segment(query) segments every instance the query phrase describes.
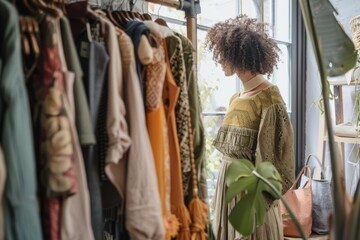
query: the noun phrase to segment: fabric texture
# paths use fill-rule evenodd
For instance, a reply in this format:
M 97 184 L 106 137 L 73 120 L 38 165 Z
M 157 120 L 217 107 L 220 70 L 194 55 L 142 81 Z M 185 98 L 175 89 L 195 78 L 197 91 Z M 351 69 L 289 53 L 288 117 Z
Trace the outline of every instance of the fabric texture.
M 177 131 L 180 147 L 182 173 L 183 187 L 184 197 L 188 196 L 189 192 L 189 184 L 191 177 L 191 169 L 190 152 L 189 137 L 188 118 L 189 106 L 188 91 L 188 87 L 185 74 L 186 72 L 183 52 L 182 43 L 179 37 L 175 36 L 170 37 L 166 38 L 166 42 L 169 59 L 169 62 L 174 79 L 176 83 L 180 88 L 180 92 L 175 110 L 176 110 L 176 117 Z
M 83 81 L 83 71 L 80 64 L 79 58 L 77 54 L 73 37 L 71 31 L 70 25 L 68 19 L 63 16 L 60 20 L 61 34 L 62 38 L 62 42 L 64 46 L 64 51 L 65 57 L 69 70 L 75 74 L 74 86 L 75 114 L 76 127 L 78 134 L 79 140 L 81 145 L 87 145 L 95 143 L 95 137 L 91 120 L 90 115 L 89 106 L 87 102 L 86 97 Z
M 107 125 L 108 142 L 108 146 L 106 158 L 106 164 L 112 163 L 105 168 L 111 168 L 120 162 L 124 154 L 128 149 L 131 143 L 131 140 L 128 133 L 128 124 L 125 119 L 126 111 L 122 95 L 124 90 L 123 81 L 123 67 L 119 49 L 118 41 L 114 27 L 107 19 L 101 19 L 105 27 L 105 36 L 109 57 L 109 62 L 107 76 L 108 77 L 107 84 L 107 117 L 106 121 Z M 119 189 L 119 185 L 114 184 Z M 114 179 L 110 180 L 114 183 Z
M 147 91 L 146 92 L 146 119 L 147 129 L 154 159 L 154 163 L 156 172 L 158 186 L 160 197 L 165 230 L 165 239 L 170 240 L 173 236 L 177 234 L 177 229 L 178 223 L 172 222 L 172 219 L 177 220 L 172 218 L 170 208 L 170 201 L 167 201 L 170 196 L 170 188 L 169 184 L 170 174 L 169 168 L 170 162 L 167 133 L 168 133 L 164 105 L 162 98 L 165 76 L 165 72 L 166 68 L 164 50 L 161 44 L 158 48 L 153 48 L 154 52 L 154 57 L 153 62 L 146 66 L 146 72 L 145 79 Z
M 83 80 L 90 111 L 92 124 L 98 140 L 95 145 L 87 145 L 82 147 L 83 154 L 85 161 L 85 165 L 90 196 L 92 229 L 93 229 L 95 240 L 103 240 L 103 223 L 104 219 L 103 217 L 102 198 L 100 189 L 100 186 L 99 140 L 103 140 L 96 131 L 98 124 L 98 118 L 101 101 L 106 84 L 105 85 L 107 69 L 109 58 L 105 47 L 104 42 L 89 41 L 86 29 L 84 29 L 77 39 L 77 48 L 80 61 L 84 74 Z M 106 118 L 104 124 L 104 128 L 106 129 Z M 106 109 L 106 104 L 102 108 Z M 105 161 L 105 153 L 104 155 L 104 163 Z M 106 130 L 104 134 L 106 137 Z
M 178 138 L 176 122 L 175 109 L 180 91 L 180 88 L 176 84 L 170 68 L 166 44 L 166 40 L 163 40 L 163 45 L 165 50 L 166 68 L 166 74 L 163 91 L 163 98 L 168 129 L 169 152 L 170 156 L 170 177 L 171 175 L 170 197 L 171 209 L 172 213 L 176 215 L 180 224 L 179 230 L 176 239 L 188 239 L 191 237 L 190 232 L 190 226 L 191 220 L 190 215 L 184 201 L 183 186 L 181 167 L 180 147 Z
M 193 136 L 193 140 L 194 154 L 197 171 L 198 185 L 199 192 L 199 196 L 203 201 L 208 202 L 207 186 L 206 165 L 206 159 L 205 155 L 206 149 L 204 128 L 202 118 L 202 107 L 201 103 L 198 83 L 196 71 L 196 66 L 194 61 L 194 57 L 195 51 L 190 40 L 184 36 L 177 33 L 176 35 L 181 39 L 183 50 L 184 56 L 184 60 L 186 72 L 186 80 L 188 88 L 188 94 L 190 110 L 191 123 Z M 190 191 L 186 202 L 189 202 L 192 198 L 192 192 Z M 191 181 L 189 181 L 189 189 L 191 189 Z
M 77 183 L 74 160 L 73 144 L 71 135 L 69 119 L 64 110 L 65 83 L 59 49 L 59 36 L 60 32 L 57 26 L 59 21 L 47 15 L 39 25 L 40 33 L 40 38 L 45 40 L 40 42 L 42 49 L 37 67 L 31 76 L 28 81 L 28 89 L 31 101 L 35 144 L 39 186 L 39 197 L 42 219 L 44 238 L 55 240 L 60 238 L 60 229 L 62 198 L 64 199 L 77 192 Z
M 1 120 L 0 139 L 3 149 L 7 173 L 4 209 L 6 209 L 5 218 L 5 239 L 10 240 L 22 239 L 23 240 L 42 239 L 40 220 L 36 196 L 36 177 L 34 153 L 29 106 L 25 85 L 25 80 L 22 72 L 21 49 L 18 17 L 16 9 L 6 1 L 0 0 L 0 21 L 2 25 L 0 29 L 0 59 L 2 59 L 2 69 L 0 77 L 0 95 L 2 106 Z
M 123 183 L 123 179 L 126 174 L 125 162 L 123 161 L 124 155 L 128 150 L 131 143 L 131 141 L 128 130 L 128 124 L 125 119 L 126 111 L 123 98 L 124 87 L 123 80 L 123 69 L 122 60 L 120 54 L 118 38 L 114 26 L 109 21 L 104 18 L 99 18 L 105 28 L 104 36 L 109 54 L 109 61 L 107 77 L 107 87 L 105 91 L 107 92 L 106 128 L 108 139 L 108 146 L 105 164 L 105 172 L 107 176 L 114 188 L 108 183 L 102 187 L 102 191 L 115 195 L 115 198 L 112 197 L 107 204 L 104 197 L 104 204 L 105 208 L 114 207 L 120 204 L 119 193 L 122 198 L 124 190 Z M 116 138 L 110 137 L 112 136 L 116 136 Z M 112 141 L 116 139 L 116 143 Z
M 293 136 L 292 127 L 287 114 L 286 109 L 279 91 L 276 86 L 270 86 L 251 96 L 240 98 L 238 93 L 231 98 L 229 108 L 223 120 L 223 122 L 214 141 L 214 145 L 223 155 L 223 160 L 219 171 L 218 182 L 214 200 L 212 204 L 214 209 L 214 215 L 213 228 L 216 239 L 223 240 L 233 239 L 241 237 L 228 222 L 228 216 L 231 210 L 239 199 L 239 196 L 227 205 L 225 199 L 226 188 L 225 185 L 225 176 L 232 159 L 239 159 L 244 158 L 249 160 L 255 165 L 265 161 L 270 161 L 278 170 L 283 180 L 283 194 L 291 187 L 294 180 L 294 169 Z M 256 229 L 249 239 L 263 239 L 261 240 L 283 239 L 282 223 L 277 202 L 272 199 L 269 195 L 265 195 L 267 211 L 264 224 Z
M 61 212 L 61 231 L 60 235 L 62 240 L 69 239 L 79 240 L 84 239 L 94 240 L 94 237 L 91 226 L 90 200 L 84 164 L 84 161 L 81 150 L 80 143 L 77 133 L 75 123 L 75 110 L 74 85 L 75 77 L 73 73 L 68 71 L 67 63 L 65 58 L 63 45 L 61 40 L 62 38 L 60 30 L 60 23 L 58 20 L 56 27 L 59 32 L 58 39 L 59 43 L 58 46 L 61 63 L 61 70 L 64 74 L 65 92 L 65 96 L 63 100 L 65 112 L 69 119 L 69 127 L 73 144 L 74 160 L 78 186 L 78 190 L 75 195 L 67 198 L 63 201 Z
M 154 59 L 150 64 L 145 67 L 145 80 L 146 94 L 145 105 L 147 111 L 156 111 L 159 107 L 162 99 L 162 95 L 165 77 L 166 66 L 164 56 L 164 51 L 161 45 L 157 48 L 153 48 L 154 55 Z M 157 41 L 161 42 L 161 39 L 157 39 Z
M 136 67 L 138 78 L 140 82 L 140 86 L 142 95 L 142 97 L 145 101 L 146 97 L 146 90 L 145 85 L 142 80 L 142 68 L 143 68 L 138 56 L 137 52 L 138 50 L 141 37 L 143 34 L 147 35 L 150 31 L 148 27 L 143 23 L 139 21 L 128 21 L 125 27 L 126 31 L 126 33 L 131 37 L 133 44 L 133 49 L 136 62 Z
M 123 97 L 126 109 L 127 109 L 126 118 L 132 143 L 125 158 L 120 161 L 127 167 L 122 171 L 126 173 L 126 178 L 122 183 L 121 193 L 126 189 L 124 196 L 126 206 L 125 211 L 126 227 L 129 233 L 131 239 L 151 239 L 156 240 L 164 239 L 165 233 L 161 207 L 161 203 L 158 189 L 153 156 L 146 128 L 145 111 L 145 107 L 142 99 L 140 86 L 136 70 L 135 58 L 133 49 L 133 45 L 129 36 L 119 29 L 118 31 L 119 35 L 118 37 L 121 55 L 123 69 L 127 69 L 123 73 Z

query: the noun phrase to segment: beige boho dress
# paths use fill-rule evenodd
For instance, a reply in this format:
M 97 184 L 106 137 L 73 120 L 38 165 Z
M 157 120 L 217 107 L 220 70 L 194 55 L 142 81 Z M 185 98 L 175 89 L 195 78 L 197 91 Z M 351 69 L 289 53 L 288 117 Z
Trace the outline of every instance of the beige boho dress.
M 242 235 L 235 231 L 228 221 L 228 217 L 232 208 L 239 199 L 233 200 L 228 206 L 225 201 L 225 195 L 226 191 L 225 178 L 226 172 L 232 160 L 245 158 L 256 164 L 265 161 L 269 161 L 273 163 L 282 177 L 283 181 L 283 192 L 290 188 L 294 180 L 293 131 L 283 100 L 277 87 L 272 85 L 262 90 L 254 95 L 240 98 L 239 92 L 231 98 L 229 108 L 225 116 L 222 124 L 214 141 L 214 147 L 223 154 L 222 163 L 219 171 L 218 182 L 214 200 L 212 204 L 214 211 L 213 230 L 217 240 L 225 240 L 242 239 Z M 267 211 L 264 225 L 258 226 L 254 232 L 248 239 L 265 240 L 278 240 L 283 239 L 282 223 L 277 201 L 273 201 L 270 197 L 266 197 L 267 207 Z

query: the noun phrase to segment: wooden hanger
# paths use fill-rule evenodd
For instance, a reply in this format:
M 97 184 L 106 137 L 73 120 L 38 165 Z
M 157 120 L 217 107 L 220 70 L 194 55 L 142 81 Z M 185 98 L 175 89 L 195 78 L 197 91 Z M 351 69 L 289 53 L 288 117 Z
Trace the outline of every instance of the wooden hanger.
M 27 11 L 32 15 L 35 16 L 39 14 L 39 12 L 36 8 L 38 7 L 34 6 L 35 5 L 30 3 L 33 3 L 28 1 L 28 0 L 24 0 L 20 1 L 20 3 L 23 9 Z
M 162 6 L 162 4 L 161 4 L 158 10 L 158 14 L 156 15 L 158 15 L 156 20 L 154 21 L 163 26 L 169 27 L 168 26 L 165 20 L 161 18 L 160 17 L 159 13 Z
M 46 14 L 48 14 L 56 18 L 60 17 L 63 14 L 59 10 L 47 4 L 42 0 L 31 0 L 34 4 L 36 6 Z
M 160 25 L 168 27 L 167 23 L 164 19 L 160 18 L 158 18 L 154 21 Z
M 122 26 L 120 26 L 120 25 L 117 21 L 114 16 L 115 16 L 114 12 L 113 12 L 109 10 L 107 10 L 106 13 L 107 16 L 112 23 L 117 27 L 122 28 Z
M 152 21 L 152 19 L 151 15 L 147 13 L 144 13 L 142 14 L 145 20 L 149 20 Z
M 152 22 L 152 18 L 150 14 L 146 13 L 144 9 L 144 4 L 145 6 L 146 1 L 144 0 L 142 4 L 141 11 L 142 9 L 142 13 L 141 16 L 142 14 L 142 19 L 145 20 L 151 20 Z
M 38 39 L 39 30 L 37 22 L 34 18 L 30 17 L 23 17 L 19 16 L 20 27 L 20 31 L 22 48 L 23 62 L 24 71 L 26 79 L 28 79 L 36 68 L 38 61 L 40 57 L 40 49 Z

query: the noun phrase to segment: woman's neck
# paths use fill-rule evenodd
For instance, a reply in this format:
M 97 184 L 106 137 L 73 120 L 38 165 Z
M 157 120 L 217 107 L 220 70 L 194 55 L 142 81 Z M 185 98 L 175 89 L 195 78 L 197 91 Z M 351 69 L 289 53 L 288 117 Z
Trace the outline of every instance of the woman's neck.
M 246 71 L 237 74 L 240 79 L 241 80 L 244 87 L 244 90 L 245 92 L 254 90 L 255 89 L 265 81 L 267 80 L 260 74 L 255 74 L 250 71 Z

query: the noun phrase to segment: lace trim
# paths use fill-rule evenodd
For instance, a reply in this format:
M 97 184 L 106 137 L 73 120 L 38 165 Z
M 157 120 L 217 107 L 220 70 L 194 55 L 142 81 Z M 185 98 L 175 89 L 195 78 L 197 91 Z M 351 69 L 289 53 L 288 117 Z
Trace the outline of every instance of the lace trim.
M 234 126 L 221 126 L 215 139 L 213 142 L 213 146 L 218 150 L 225 155 L 233 155 L 230 153 L 241 151 L 243 152 L 254 153 L 256 148 L 258 131 L 252 129 L 242 128 Z

